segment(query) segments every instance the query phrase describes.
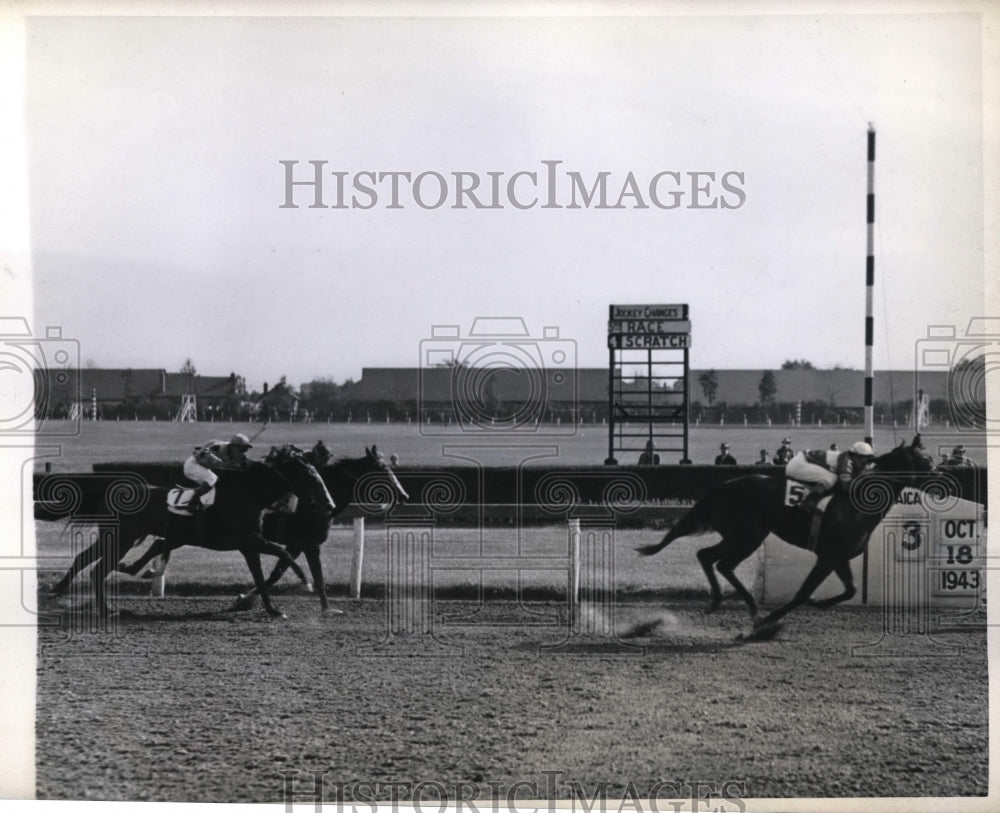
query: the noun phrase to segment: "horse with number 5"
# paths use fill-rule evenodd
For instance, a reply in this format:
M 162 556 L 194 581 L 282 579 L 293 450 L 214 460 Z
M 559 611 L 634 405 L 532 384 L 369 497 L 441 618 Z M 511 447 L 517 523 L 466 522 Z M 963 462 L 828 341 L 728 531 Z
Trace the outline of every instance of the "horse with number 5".
M 758 620 L 756 601 L 733 570 L 761 546 L 769 532 L 796 547 L 809 549 L 812 514 L 785 504 L 786 476 L 748 475 L 732 479 L 712 488 L 680 519 L 659 543 L 638 548 L 640 555 L 654 555 L 676 539 L 715 531 L 723 537 L 719 543 L 699 550 L 697 556 L 709 582 L 711 598 L 707 612 L 715 611 L 723 600 L 715 570 L 729 582 L 748 605 L 755 626 L 747 638 L 763 638 L 774 634 L 780 627 L 779 620 L 803 603 L 824 609 L 849 599 L 856 593 L 850 561 L 863 552 L 875 527 L 882 521 L 906 485 L 915 485 L 935 467 L 917 435 L 909 446 L 904 443 L 876 458 L 870 468 L 852 481 L 849 489 L 835 492 L 823 514 L 815 544 L 816 562 L 792 600 Z M 813 600 L 812 594 L 832 572 L 837 574 L 845 589 L 837 595 L 823 600 Z

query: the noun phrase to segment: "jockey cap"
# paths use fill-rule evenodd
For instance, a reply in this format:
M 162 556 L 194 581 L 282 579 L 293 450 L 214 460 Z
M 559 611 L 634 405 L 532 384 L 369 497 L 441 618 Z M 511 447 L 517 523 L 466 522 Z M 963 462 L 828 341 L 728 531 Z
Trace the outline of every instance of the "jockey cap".
M 858 441 L 851 446 L 850 451 L 855 454 L 861 456 L 872 457 L 875 455 L 871 445 L 863 441 Z
M 233 436 L 230 441 L 232 445 L 248 449 L 253 447 L 246 435 L 242 433 L 238 433 Z

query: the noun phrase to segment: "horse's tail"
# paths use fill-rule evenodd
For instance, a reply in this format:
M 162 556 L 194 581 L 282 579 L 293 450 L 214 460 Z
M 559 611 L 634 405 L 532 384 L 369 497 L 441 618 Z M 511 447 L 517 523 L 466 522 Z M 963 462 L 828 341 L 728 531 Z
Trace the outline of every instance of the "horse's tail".
M 714 493 L 710 493 L 700 500 L 677 521 L 659 543 L 635 548 L 641 555 L 648 556 L 656 554 L 677 538 L 708 532 L 712 530 L 711 509 L 714 501 Z

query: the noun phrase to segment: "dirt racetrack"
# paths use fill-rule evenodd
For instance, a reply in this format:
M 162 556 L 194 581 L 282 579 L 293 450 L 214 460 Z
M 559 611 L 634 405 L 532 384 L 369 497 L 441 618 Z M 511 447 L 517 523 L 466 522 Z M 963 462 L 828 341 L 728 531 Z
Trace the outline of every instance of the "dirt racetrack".
M 775 641 L 746 644 L 733 639 L 746 626 L 745 613 L 735 602 L 706 618 L 697 603 L 625 604 L 615 608 L 615 630 L 647 619 L 661 622 L 654 632 L 625 642 L 606 637 L 569 638 L 562 604 L 438 602 L 432 606 L 433 634 L 390 637 L 382 601 L 334 602 L 345 614 L 321 617 L 314 597 L 290 591 L 280 598 L 288 620 L 271 621 L 262 611 L 228 612 L 223 596 L 171 598 L 122 597 L 114 625 L 106 631 L 69 631 L 77 619 L 66 601 L 49 598 L 41 587 L 38 606 L 59 624 L 39 628 L 37 759 L 39 799 L 282 802 L 285 772 L 305 772 L 293 787 L 307 804 L 314 772 L 325 772 L 324 799 L 455 798 L 596 796 L 620 799 L 629 785 L 638 797 L 683 795 L 697 782 L 727 797 L 983 795 L 987 789 L 987 667 L 984 631 L 883 637 L 883 616 L 874 608 L 795 612 Z M 850 647 L 880 642 L 863 655 Z

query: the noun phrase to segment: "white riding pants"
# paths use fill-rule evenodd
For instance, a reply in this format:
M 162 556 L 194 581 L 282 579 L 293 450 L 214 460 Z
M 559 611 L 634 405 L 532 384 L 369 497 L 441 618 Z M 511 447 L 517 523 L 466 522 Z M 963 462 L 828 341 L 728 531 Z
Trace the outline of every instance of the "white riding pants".
M 837 482 L 837 474 L 822 466 L 808 462 L 803 451 L 793 456 L 786 466 L 785 472 L 788 477 L 809 484 L 824 484 L 828 490 L 834 487 Z
M 200 483 L 204 482 L 213 488 L 216 484 L 219 476 L 214 472 L 198 463 L 193 454 L 185 460 L 183 467 L 183 472 L 185 476 L 194 481 Z

